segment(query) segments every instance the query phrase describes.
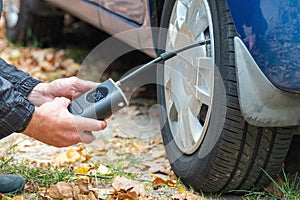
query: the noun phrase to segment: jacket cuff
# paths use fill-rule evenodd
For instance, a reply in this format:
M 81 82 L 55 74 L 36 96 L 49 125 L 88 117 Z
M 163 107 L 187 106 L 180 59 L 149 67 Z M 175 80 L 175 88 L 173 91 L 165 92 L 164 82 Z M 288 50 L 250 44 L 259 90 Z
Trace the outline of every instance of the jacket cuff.
M 27 96 L 28 96 L 28 95 L 36 85 L 42 82 L 42 81 L 35 79 L 29 76 L 21 82 L 17 88 L 17 89 L 22 95 Z
M 19 123 L 15 132 L 20 133 L 24 131 L 27 127 L 32 118 L 33 114 L 35 110 L 35 105 L 29 100 L 25 98 L 24 98 L 22 103 L 22 107 L 19 111 L 18 115 L 17 115 L 20 119 Z

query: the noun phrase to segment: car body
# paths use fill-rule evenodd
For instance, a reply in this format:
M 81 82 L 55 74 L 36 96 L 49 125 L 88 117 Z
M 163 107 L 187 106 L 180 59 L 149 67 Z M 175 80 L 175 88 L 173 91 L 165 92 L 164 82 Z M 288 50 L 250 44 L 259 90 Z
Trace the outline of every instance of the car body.
M 52 18 L 55 12 L 58 16 L 64 11 L 116 37 L 155 58 L 162 50 L 172 50 L 190 42 L 207 40 L 206 45 L 192 49 L 166 62 L 157 75 L 162 84 L 158 88 L 158 101 L 167 112 L 160 117 L 166 122 L 162 125 L 163 138 L 167 155 L 173 170 L 181 179 L 186 184 L 201 190 L 212 192 L 226 192 L 239 189 L 249 189 L 255 186 L 267 186 L 269 176 L 275 176 L 284 161 L 294 134 L 299 134 L 300 116 L 300 14 L 300 0 L 256 0 L 252 1 L 242 0 L 163 0 L 139 0 L 134 2 L 129 0 L 40 0 L 21 1 L 14 7 L 16 1 L 7 0 L 6 13 L 8 36 L 14 41 L 23 40 L 27 29 L 19 25 L 23 23 L 33 27 L 32 22 L 19 17 L 33 13 L 37 16 Z M 130 34 L 121 34 L 130 30 Z M 19 15 L 16 21 L 15 15 Z

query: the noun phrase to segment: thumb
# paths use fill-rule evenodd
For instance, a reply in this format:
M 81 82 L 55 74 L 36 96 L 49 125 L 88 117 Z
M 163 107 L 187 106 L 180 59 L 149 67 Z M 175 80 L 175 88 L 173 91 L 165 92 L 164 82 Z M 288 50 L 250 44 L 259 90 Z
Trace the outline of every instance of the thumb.
M 54 99 L 54 103 L 55 102 L 60 105 L 66 108 L 68 107 L 71 102 L 70 100 L 64 97 L 57 97 Z

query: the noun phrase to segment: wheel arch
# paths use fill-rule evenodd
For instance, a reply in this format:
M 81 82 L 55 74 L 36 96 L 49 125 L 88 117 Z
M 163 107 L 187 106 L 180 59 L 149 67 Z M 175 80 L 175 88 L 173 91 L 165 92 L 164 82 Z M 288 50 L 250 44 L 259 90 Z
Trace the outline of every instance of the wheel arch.
M 258 66 L 243 42 L 239 37 L 235 37 L 234 40 L 237 74 L 239 100 L 241 111 L 243 116 L 247 122 L 255 126 L 268 127 L 274 127 L 295 126 L 300 125 L 300 94 L 280 90 L 274 86 L 262 72 Z

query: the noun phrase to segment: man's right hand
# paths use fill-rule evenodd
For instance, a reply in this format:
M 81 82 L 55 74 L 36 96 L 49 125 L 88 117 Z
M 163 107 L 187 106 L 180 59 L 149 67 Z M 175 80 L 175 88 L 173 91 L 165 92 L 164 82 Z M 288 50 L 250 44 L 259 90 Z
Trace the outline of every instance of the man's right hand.
M 43 104 L 39 107 L 36 107 L 34 113 L 30 122 L 27 127 L 23 133 L 44 143 L 57 147 L 65 147 L 73 145 L 78 143 L 82 141 L 86 143 L 93 141 L 92 135 L 87 134 L 84 132 L 97 131 L 102 130 L 106 128 L 106 122 L 72 115 L 67 108 L 70 103 L 69 99 L 63 97 L 59 97 L 51 101 Z

